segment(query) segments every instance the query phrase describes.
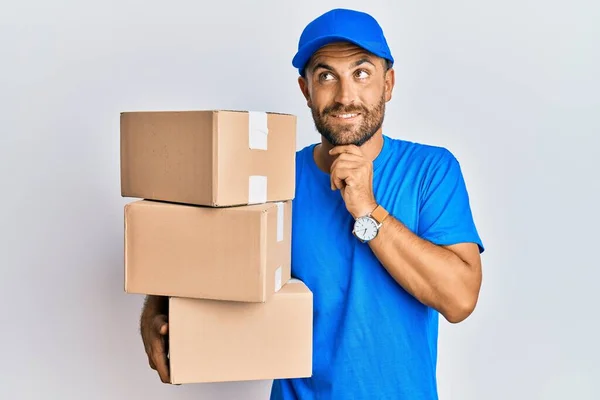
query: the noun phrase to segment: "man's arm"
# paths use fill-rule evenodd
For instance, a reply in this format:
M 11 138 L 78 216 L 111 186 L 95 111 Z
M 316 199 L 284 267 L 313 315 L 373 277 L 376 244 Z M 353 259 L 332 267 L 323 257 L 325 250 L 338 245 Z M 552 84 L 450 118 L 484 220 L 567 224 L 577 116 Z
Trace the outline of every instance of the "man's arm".
M 390 214 L 385 220 L 377 236 L 369 244 L 374 253 L 393 278 L 408 292 L 423 303 L 437 310 L 451 323 L 461 322 L 472 313 L 477 303 L 482 277 L 480 255 L 478 245 L 474 243 L 464 243 L 447 246 L 439 246 L 418 237 Z
M 369 242 L 372 251 L 395 280 L 408 292 L 423 303 L 439 311 L 449 322 L 456 323 L 462 321 L 472 313 L 477 302 L 482 278 L 480 252 L 483 248 L 472 218 L 467 191 L 459 163 L 449 151 L 441 151 L 424 178 L 423 187 L 418 205 L 419 221 L 415 234 L 391 214 L 385 219 L 377 237 Z M 339 189 L 350 214 L 356 218 L 374 210 L 377 205 L 372 186 L 372 162 L 363 155 L 360 149 L 354 146 L 342 146 L 332 149 L 329 153 L 336 157 L 331 169 L 331 189 Z

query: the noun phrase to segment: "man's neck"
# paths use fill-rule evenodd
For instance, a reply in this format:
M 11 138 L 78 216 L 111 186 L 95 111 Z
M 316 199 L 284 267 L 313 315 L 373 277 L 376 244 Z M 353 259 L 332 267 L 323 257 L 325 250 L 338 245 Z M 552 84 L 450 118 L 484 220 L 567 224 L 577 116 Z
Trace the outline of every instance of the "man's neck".
M 322 143 L 316 146 L 313 155 L 315 161 L 319 169 L 327 173 L 330 173 L 331 166 L 336 157 L 329 155 L 329 152 L 334 146 L 324 138 L 322 136 L 321 142 Z M 383 136 L 381 131 L 379 131 L 360 147 L 361 150 L 366 157 L 371 161 L 375 160 L 382 150 L 383 144 Z

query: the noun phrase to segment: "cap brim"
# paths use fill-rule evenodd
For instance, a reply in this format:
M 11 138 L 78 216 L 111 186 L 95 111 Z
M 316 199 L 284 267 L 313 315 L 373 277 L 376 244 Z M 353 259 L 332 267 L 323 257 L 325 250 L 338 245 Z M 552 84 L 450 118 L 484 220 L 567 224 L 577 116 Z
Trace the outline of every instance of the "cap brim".
M 292 65 L 302 71 L 306 64 L 317 50 L 326 45 L 336 42 L 348 42 L 360 47 L 380 57 L 386 58 L 393 62 L 391 56 L 380 49 L 380 44 L 378 43 L 357 41 L 349 37 L 338 35 L 328 35 L 319 37 L 307 43 L 297 52 L 292 61 Z

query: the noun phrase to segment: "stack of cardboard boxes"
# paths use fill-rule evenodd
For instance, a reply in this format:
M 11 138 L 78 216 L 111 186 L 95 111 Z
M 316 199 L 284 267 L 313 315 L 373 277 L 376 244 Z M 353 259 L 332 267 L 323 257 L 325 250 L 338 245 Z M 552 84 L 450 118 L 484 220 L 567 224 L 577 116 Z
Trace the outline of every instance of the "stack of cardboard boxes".
M 130 293 L 169 296 L 169 359 L 172 384 L 305 377 L 311 376 L 312 368 L 312 294 L 303 282 L 291 278 L 291 215 L 295 184 L 296 116 L 274 113 L 217 110 L 211 111 L 121 112 L 121 196 L 139 198 L 125 206 L 125 292 Z

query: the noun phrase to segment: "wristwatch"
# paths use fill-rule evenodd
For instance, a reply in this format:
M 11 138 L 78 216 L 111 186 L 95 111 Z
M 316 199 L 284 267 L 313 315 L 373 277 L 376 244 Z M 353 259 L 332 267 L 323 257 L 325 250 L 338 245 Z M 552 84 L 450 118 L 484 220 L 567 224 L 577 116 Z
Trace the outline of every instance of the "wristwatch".
M 352 233 L 363 243 L 368 242 L 376 237 L 383 222 L 389 214 L 387 210 L 380 205 L 378 205 L 372 212 L 355 220 L 353 231 Z

